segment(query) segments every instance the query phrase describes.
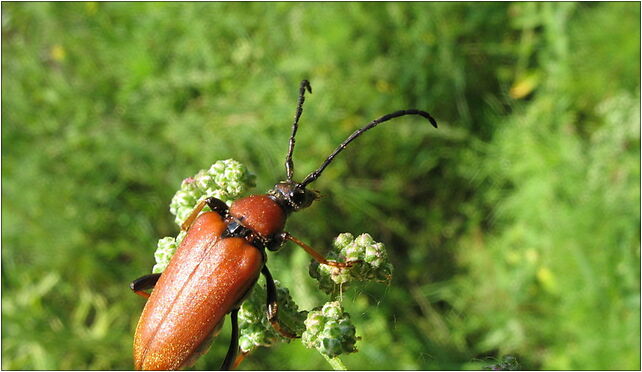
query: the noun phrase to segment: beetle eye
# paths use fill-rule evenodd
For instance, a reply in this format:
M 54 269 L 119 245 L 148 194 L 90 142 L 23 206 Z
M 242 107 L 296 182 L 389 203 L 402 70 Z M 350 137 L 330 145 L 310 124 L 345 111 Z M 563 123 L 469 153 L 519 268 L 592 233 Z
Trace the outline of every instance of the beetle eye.
M 299 205 L 305 200 L 305 196 L 304 192 L 298 191 L 300 192 L 294 192 L 291 196 L 291 201 L 298 206 Z

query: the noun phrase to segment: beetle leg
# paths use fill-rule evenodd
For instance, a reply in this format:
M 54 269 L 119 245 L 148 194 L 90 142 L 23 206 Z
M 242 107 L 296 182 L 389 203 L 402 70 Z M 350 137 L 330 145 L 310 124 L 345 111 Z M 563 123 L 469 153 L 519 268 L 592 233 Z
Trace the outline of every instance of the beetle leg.
M 205 201 L 212 211 L 218 213 L 221 217 L 225 218 L 227 215 L 229 207 L 226 203 L 219 199 L 214 197 L 210 197 L 206 199 L 205 200 Z
M 224 361 L 221 366 L 220 370 L 228 370 L 235 366 L 233 364 L 235 361 L 239 346 L 238 343 L 239 332 L 238 325 L 238 314 L 239 308 L 232 310 L 230 314 L 231 318 L 232 327 L 232 331 L 230 345 Z
M 200 212 L 205 206 L 206 204 L 206 200 L 201 200 L 195 207 L 187 218 L 181 225 L 181 230 L 186 231 L 187 231 L 194 221 Z
M 153 289 L 155 285 L 159 278 L 161 274 L 157 273 L 155 274 L 149 274 L 141 277 L 135 280 L 130 283 L 130 288 L 137 294 L 148 299 L 150 295 L 143 290 Z
M 244 359 L 249 352 L 242 352 L 238 354 L 234 363 L 232 366 L 232 369 L 236 369 Z
M 272 326 L 278 333 L 287 338 L 299 338 L 302 336 L 299 336 L 294 333 L 290 332 L 283 327 L 281 325 L 277 318 L 278 313 L 277 290 L 272 276 L 267 267 L 268 266 L 263 265 L 262 273 L 266 279 L 267 299 L 267 316 Z
M 302 248 L 318 262 L 318 263 L 334 267 L 343 268 L 350 267 L 356 263 L 361 262 L 361 260 L 350 261 L 346 262 L 339 262 L 331 260 L 328 260 L 315 250 L 314 249 L 298 239 L 294 237 L 290 234 L 286 232 L 281 234 L 281 238 L 285 240 L 289 240 L 300 246 Z
M 212 211 L 216 212 L 224 218 L 227 214 L 228 208 L 227 204 L 219 199 L 214 197 L 210 197 L 200 201 L 195 207 L 187 218 L 181 226 L 182 231 L 187 231 L 203 208 L 208 205 Z

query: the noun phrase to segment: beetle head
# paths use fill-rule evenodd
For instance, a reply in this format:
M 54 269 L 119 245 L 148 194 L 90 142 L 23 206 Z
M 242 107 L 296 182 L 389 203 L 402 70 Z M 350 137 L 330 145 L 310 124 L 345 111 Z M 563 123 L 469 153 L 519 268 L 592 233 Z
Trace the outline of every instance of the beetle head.
M 303 186 L 290 180 L 277 183 L 272 190 L 267 193 L 274 200 L 288 213 L 309 207 L 313 202 L 319 198 L 319 192 L 312 190 L 308 190 Z

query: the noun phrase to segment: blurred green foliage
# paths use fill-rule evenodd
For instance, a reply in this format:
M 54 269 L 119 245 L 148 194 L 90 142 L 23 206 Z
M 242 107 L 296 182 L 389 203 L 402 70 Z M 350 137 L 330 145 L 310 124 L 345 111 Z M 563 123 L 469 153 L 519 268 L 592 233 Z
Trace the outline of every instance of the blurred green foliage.
M 344 293 L 344 304 L 357 328 L 359 352 L 342 359 L 349 369 L 481 369 L 511 354 L 524 369 L 640 369 L 640 3 L 380 3 L 189 3 L 2 3 L 2 369 L 131 369 L 132 337 L 144 300 L 129 292 L 128 281 L 149 272 L 157 239 L 177 233 L 167 205 L 183 179 L 219 159 L 236 158 L 257 174 L 257 192 L 263 192 L 284 176 L 283 162 L 300 79 L 310 79 L 314 94 L 308 95 L 295 150 L 296 175 L 300 180 L 354 129 L 387 112 L 412 107 L 429 110 L 441 125 L 437 131 L 418 118 L 406 117 L 371 131 L 341 155 L 313 186 L 326 196 L 314 206 L 290 218 L 288 231 L 324 251 L 339 232 L 368 233 L 387 246 L 396 273 L 390 285 L 355 286 Z M 310 309 L 328 300 L 308 275 L 309 256 L 291 246 L 269 257 L 271 270 L 303 308 Z M 328 369 L 323 357 L 297 342 L 256 350 L 240 369 Z M 195 367 L 217 369 L 228 347 L 228 324 L 208 354 Z

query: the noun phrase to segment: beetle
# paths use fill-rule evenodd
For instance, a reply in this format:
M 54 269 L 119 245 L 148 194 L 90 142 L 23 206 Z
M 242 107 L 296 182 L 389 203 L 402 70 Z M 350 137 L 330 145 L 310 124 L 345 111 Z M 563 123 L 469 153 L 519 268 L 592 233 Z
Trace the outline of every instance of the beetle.
M 303 80 L 300 85 L 298 101 L 285 162 L 286 180 L 278 183 L 265 194 L 248 196 L 234 201 L 230 207 L 222 201 L 213 197 L 201 200 L 181 226 L 186 235 L 163 273 L 146 275 L 133 281 L 130 286 L 134 292 L 148 299 L 136 328 L 133 348 L 135 368 L 145 370 L 159 369 L 174 370 L 191 366 L 205 352 L 220 329 L 226 315 L 230 314 L 232 326 L 231 342 L 220 369 L 229 369 L 234 366 L 238 347 L 238 315 L 239 307 L 261 274 L 265 277 L 267 293 L 267 317 L 276 331 L 288 338 L 301 337 L 281 326 L 278 320 L 277 292 L 273 278 L 266 264 L 266 250 L 276 251 L 288 240 L 301 247 L 319 263 L 341 268 L 349 267 L 356 262 L 341 262 L 329 260 L 309 246 L 284 230 L 286 220 L 291 213 L 308 207 L 320 197 L 317 191 L 307 189 L 342 150 L 363 133 L 386 121 L 406 115 L 419 115 L 426 119 L 437 129 L 437 123 L 429 113 L 414 109 L 396 111 L 374 120 L 354 132 L 332 152 L 320 166 L 300 182 L 293 181 L 294 165 L 292 156 L 306 92 L 313 93 L 308 80 Z M 207 204 L 212 211 L 200 213 Z M 152 289 L 151 295 L 145 292 Z

